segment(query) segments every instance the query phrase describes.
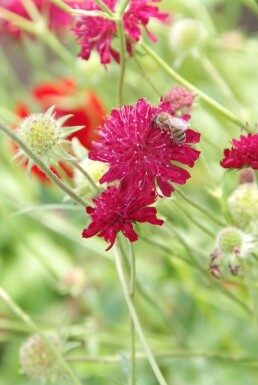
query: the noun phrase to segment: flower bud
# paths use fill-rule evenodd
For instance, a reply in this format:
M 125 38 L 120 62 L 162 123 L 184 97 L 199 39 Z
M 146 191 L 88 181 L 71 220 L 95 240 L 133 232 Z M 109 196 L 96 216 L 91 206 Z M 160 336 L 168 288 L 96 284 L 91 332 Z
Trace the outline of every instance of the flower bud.
M 175 87 L 170 89 L 163 99 L 171 103 L 173 110 L 177 111 L 181 109 L 184 114 L 190 112 L 190 109 L 194 101 L 195 96 L 192 92 L 188 90 L 183 87 Z
M 188 51 L 198 47 L 203 43 L 207 35 L 206 31 L 203 26 L 198 20 L 190 19 L 184 19 L 177 22 L 173 25 L 170 31 L 169 39 L 171 48 L 174 52 L 179 53 L 184 51 Z
M 33 114 L 29 116 L 22 121 L 18 130 L 18 135 L 26 145 L 32 149 L 38 156 L 43 157 L 48 155 L 58 142 L 61 137 L 61 131 L 60 126 L 56 120 L 51 116 L 47 116 L 41 113 Z
M 239 185 L 229 198 L 228 203 L 229 210 L 234 221 L 238 227 L 244 230 L 249 230 L 256 227 L 258 223 L 258 191 L 257 187 L 255 183 L 245 183 Z
M 216 243 L 219 254 L 228 255 L 232 253 L 236 253 L 236 249 L 238 255 L 243 245 L 244 239 L 244 235 L 241 231 L 236 228 L 232 227 L 229 227 L 224 229 L 218 234 L 216 241 Z
M 86 282 L 86 275 L 83 269 L 79 267 L 74 267 L 69 270 L 66 273 L 63 277 L 60 285 L 62 291 L 70 293 L 72 296 L 76 296 L 82 293 L 83 289 L 85 288 Z
M 87 158 L 82 161 L 79 164 L 87 173 L 92 180 L 98 188 L 100 186 L 99 181 L 103 174 L 107 172 L 108 170 L 107 164 L 102 162 L 91 160 Z M 96 195 L 97 191 L 93 189 L 92 185 L 88 179 L 77 169 L 75 167 L 74 172 L 74 181 L 76 189 L 80 194 L 82 196 L 86 198 L 92 198 Z M 106 185 L 102 185 L 103 188 Z
M 25 374 L 32 379 L 37 379 L 42 381 L 46 381 L 55 382 L 61 375 L 60 368 L 56 357 L 49 347 L 39 334 L 35 334 L 30 336 L 26 342 L 21 346 L 20 351 L 20 355 L 21 371 Z M 45 336 L 54 347 L 61 352 L 61 342 L 56 334 L 49 334 Z

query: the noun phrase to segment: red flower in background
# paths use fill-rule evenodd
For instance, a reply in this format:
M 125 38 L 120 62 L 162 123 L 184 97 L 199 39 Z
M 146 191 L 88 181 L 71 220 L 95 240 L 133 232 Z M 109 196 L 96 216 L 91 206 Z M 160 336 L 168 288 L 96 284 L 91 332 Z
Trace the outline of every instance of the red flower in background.
M 41 83 L 35 86 L 31 91 L 32 97 L 38 105 L 40 111 L 44 112 L 53 105 L 56 105 L 55 112 L 57 118 L 65 115 L 72 114 L 72 116 L 65 122 L 64 126 L 84 126 L 84 128 L 70 135 L 67 139 L 78 138 L 80 142 L 85 148 L 90 149 L 92 140 L 96 140 L 98 137 L 98 127 L 103 124 L 104 120 L 105 111 L 103 106 L 97 95 L 91 91 L 79 90 L 72 79 L 61 79 L 58 81 Z M 16 113 L 22 118 L 28 116 L 31 112 L 26 104 L 20 102 L 16 107 Z M 42 182 L 49 181 L 47 177 L 37 166 L 33 166 L 32 170 L 32 174 L 36 174 Z M 64 163 L 60 164 L 68 176 L 72 176 L 71 171 Z M 56 171 L 52 168 L 54 172 Z
M 106 19 L 99 16 L 94 17 L 86 16 L 79 16 L 76 24 L 72 31 L 73 31 L 77 38 L 78 43 L 81 45 L 81 51 L 79 56 L 86 60 L 88 60 L 93 49 L 96 48 L 99 54 L 102 64 L 109 64 L 112 56 L 115 61 L 119 62 L 119 53 L 111 46 L 113 38 L 117 35 L 117 27 L 115 21 Z M 158 7 L 152 5 L 149 3 L 158 2 L 161 0 L 130 0 L 127 8 L 122 18 L 123 26 L 126 33 L 129 38 L 126 38 L 126 48 L 129 55 L 132 56 L 132 41 L 139 41 L 142 32 L 140 27 L 143 27 L 146 31 L 150 39 L 155 42 L 157 41 L 156 37 L 146 28 L 151 18 L 155 18 L 163 22 L 167 21 L 168 14 L 159 12 Z M 85 0 L 82 2 L 77 4 L 75 7 L 81 8 L 87 10 L 100 10 L 100 9 L 93 0 Z M 118 0 L 103 0 L 103 3 L 112 11 L 114 11 Z
M 72 23 L 72 18 L 69 14 L 58 7 L 49 0 L 33 0 L 33 3 L 36 7 L 39 13 L 44 16 L 48 23 L 48 27 L 52 30 L 56 32 L 63 32 L 63 28 L 68 26 Z M 15 13 L 17 15 L 26 19 L 31 20 L 31 17 L 28 11 L 24 5 L 22 0 L 1 0 L 0 6 L 11 12 Z M 19 27 L 10 22 L 0 18 L 0 27 L 2 26 L 3 32 L 9 34 L 19 37 L 22 31 Z M 65 2 L 72 7 L 75 1 L 67 0 Z M 29 3 L 28 8 L 29 10 Z
M 233 146 L 229 149 L 224 149 L 224 157 L 220 163 L 223 168 L 227 168 L 240 169 L 244 167 L 250 167 L 256 171 L 258 168 L 258 134 L 253 134 L 249 133 L 246 136 L 242 135 L 240 136 L 240 140 L 233 139 L 232 142 Z
M 100 237 L 104 237 L 105 241 L 110 243 L 108 250 L 113 246 L 118 232 L 122 231 L 123 235 L 131 242 L 137 241 L 138 236 L 133 227 L 133 223 L 139 222 L 140 223 L 147 222 L 154 225 L 162 225 L 164 222 L 156 217 L 156 208 L 147 206 L 154 203 L 156 199 L 155 194 L 149 195 L 136 189 L 129 189 L 123 192 L 120 188 L 110 187 L 99 196 L 93 200 L 95 207 L 87 207 L 86 211 L 91 217 L 92 221 L 87 229 L 83 229 L 82 237 L 87 238 L 97 235 Z

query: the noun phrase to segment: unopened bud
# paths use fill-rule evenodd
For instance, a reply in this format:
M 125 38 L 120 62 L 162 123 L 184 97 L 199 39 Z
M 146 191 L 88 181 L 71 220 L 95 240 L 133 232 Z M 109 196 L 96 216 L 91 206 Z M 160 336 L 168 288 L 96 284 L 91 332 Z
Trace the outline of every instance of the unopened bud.
M 173 24 L 170 32 L 169 39 L 172 50 L 178 53 L 184 51 L 188 51 L 198 47 L 203 43 L 207 35 L 206 31 L 203 26 L 199 21 L 192 19 L 183 19 Z

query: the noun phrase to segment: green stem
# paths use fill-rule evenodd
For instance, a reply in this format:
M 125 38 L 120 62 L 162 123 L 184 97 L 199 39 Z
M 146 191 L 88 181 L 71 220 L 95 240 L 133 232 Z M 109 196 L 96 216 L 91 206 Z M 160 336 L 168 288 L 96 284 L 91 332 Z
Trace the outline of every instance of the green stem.
M 130 0 L 120 0 L 119 5 L 118 15 L 121 16 L 122 16 L 125 11 L 125 10 L 128 5 Z
M 172 68 L 157 54 L 146 44 L 142 41 L 139 43 L 143 50 L 151 56 L 168 75 L 174 80 L 197 95 L 204 101 L 216 110 L 222 115 L 233 123 L 237 125 L 242 128 L 246 126 L 246 122 L 241 120 L 234 114 L 223 106 L 210 97 L 205 93 L 196 87 L 180 75 Z
M 236 100 L 235 96 L 230 88 L 223 78 L 222 76 L 209 58 L 203 55 L 201 58 L 201 63 L 207 72 L 210 76 L 211 79 L 217 84 L 220 89 L 222 94 L 232 103 L 232 107 L 236 108 L 237 112 L 241 112 L 241 107 L 237 101 Z
M 28 155 L 30 159 L 32 159 L 49 178 L 53 182 L 63 191 L 68 195 L 76 202 L 84 207 L 87 206 L 87 202 L 79 196 L 71 189 L 59 179 L 31 149 L 12 131 L 8 129 L 4 123 L 0 121 L 0 129 L 6 134 Z
M 246 258 L 244 258 L 242 259 L 245 273 L 246 280 L 248 288 L 251 301 L 252 301 L 253 313 L 256 325 L 258 328 L 258 304 L 255 286 L 254 285 L 252 272 L 248 263 L 246 260 Z
M 134 306 L 135 292 L 136 270 L 135 261 L 135 255 L 134 248 L 133 244 L 129 241 L 128 240 L 130 251 L 130 276 L 129 291 L 129 295 L 132 303 Z M 135 385 L 136 379 L 136 367 L 135 346 L 135 329 L 133 321 L 131 317 L 130 322 L 131 344 L 131 362 L 130 381 L 130 385 Z
M 140 70 L 143 76 L 143 77 L 149 85 L 158 96 L 160 98 L 162 96 L 154 84 L 150 76 L 148 76 L 146 72 L 137 58 L 137 54 L 135 52 L 133 58 L 135 62 Z
M 40 336 L 44 342 L 49 348 L 56 358 L 60 365 L 65 371 L 69 376 L 74 385 L 82 385 L 76 377 L 74 373 L 70 367 L 62 356 L 58 350 L 45 335 L 37 326 L 31 318 L 16 304 L 4 290 L 0 286 L 0 297 L 7 305 L 17 316 L 19 318 L 32 330 Z
M 203 206 L 196 202 L 191 198 L 180 190 L 178 187 L 174 186 L 173 186 L 176 192 L 187 202 L 201 212 L 213 220 L 213 222 L 220 226 L 225 227 L 226 227 L 226 224 L 220 220 L 213 216 L 213 214 Z
M 114 15 L 114 14 L 110 9 L 110 8 L 103 3 L 102 0 L 94 0 L 97 5 L 101 8 L 101 10 L 108 14 L 109 16 L 113 17 Z
M 125 69 L 125 36 L 122 21 L 121 17 L 117 22 L 116 22 L 120 45 L 120 73 L 118 87 L 118 102 L 119 106 L 122 106 L 123 102 L 123 88 Z
M 131 300 L 126 281 L 122 265 L 119 254 L 115 246 L 115 262 L 119 279 L 124 297 L 130 313 L 130 315 L 134 323 L 134 326 L 139 338 L 141 341 L 145 352 L 151 367 L 160 385 L 167 385 L 167 384 L 162 374 L 152 353 L 146 340 L 137 314 L 134 305 Z
M 56 37 L 49 29 L 44 26 L 44 28 L 43 29 L 38 31 L 38 34 L 47 44 L 67 65 L 73 67 L 75 64 L 75 59 L 73 55 L 62 45 Z
M 193 359 L 200 358 L 209 360 L 224 361 L 234 364 L 258 364 L 258 358 L 256 357 L 235 356 L 216 354 L 216 353 L 192 351 L 183 351 L 173 351 L 161 352 L 155 353 L 155 357 L 161 359 L 186 359 L 184 358 Z M 111 355 L 98 357 L 80 356 L 74 356 L 76 355 L 66 358 L 67 361 L 76 362 L 81 362 L 101 364 L 121 363 L 121 355 Z M 146 354 L 142 352 L 136 352 L 136 358 L 140 360 L 146 360 Z
M 34 23 L 14 13 L 9 11 L 5 8 L 1 6 L 0 7 L 0 17 L 14 24 L 28 32 L 33 33 L 34 35 L 35 31 Z

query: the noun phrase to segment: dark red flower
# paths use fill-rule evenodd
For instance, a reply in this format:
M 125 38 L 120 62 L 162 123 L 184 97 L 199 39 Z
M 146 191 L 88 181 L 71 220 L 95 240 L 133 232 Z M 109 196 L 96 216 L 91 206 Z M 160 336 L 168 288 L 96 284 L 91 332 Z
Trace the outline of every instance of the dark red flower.
M 39 110 L 45 112 L 50 106 L 55 105 L 55 113 L 57 118 L 65 115 L 72 114 L 72 116 L 65 122 L 64 126 L 84 126 L 84 128 L 70 135 L 67 139 L 71 139 L 74 137 L 78 138 L 82 145 L 88 149 L 92 149 L 92 140 L 96 140 L 98 137 L 98 128 L 104 121 L 105 110 L 101 102 L 98 97 L 94 92 L 85 90 L 79 90 L 72 79 L 65 78 L 54 82 L 44 82 L 37 85 L 32 89 L 31 94 L 33 100 L 38 104 Z M 16 107 L 15 111 L 19 117 L 23 118 L 30 115 L 31 111 L 29 110 L 28 106 L 23 103 L 19 103 Z M 47 177 L 37 166 L 33 166 L 32 170 L 32 174 L 37 175 L 42 182 L 50 181 Z M 71 178 L 72 174 L 70 168 L 63 163 L 61 165 L 67 175 Z M 53 168 L 52 171 L 56 172 Z
M 86 211 L 91 217 L 92 221 L 87 229 L 83 229 L 82 237 L 87 238 L 97 235 L 100 237 L 104 237 L 105 241 L 110 243 L 108 250 L 113 246 L 118 232 L 122 231 L 123 235 L 131 242 L 135 242 L 138 238 L 137 234 L 134 230 L 133 223 L 138 222 L 142 223 L 147 222 L 156 225 L 162 225 L 164 222 L 156 217 L 156 208 L 147 206 L 154 203 L 156 198 L 154 194 L 148 195 L 133 189 L 129 189 L 123 192 L 120 188 L 110 187 L 98 197 L 93 200 L 95 207 L 87 207 Z
M 224 149 L 224 157 L 220 163 L 223 168 L 229 168 L 240 169 L 244 167 L 250 167 L 255 170 L 258 169 L 258 134 L 253 134 L 249 133 L 246 135 L 241 135 L 239 140 L 233 139 L 232 142 L 233 146 L 229 149 Z
M 71 24 L 72 20 L 71 16 L 67 13 L 54 4 L 53 4 L 51 0 L 33 0 L 34 5 L 35 5 L 41 15 L 42 14 L 46 19 L 50 29 L 56 32 L 63 32 L 64 27 L 67 27 Z M 28 12 L 24 5 L 22 0 L 2 0 L 0 6 L 11 12 L 15 13 L 17 15 L 26 19 L 31 20 L 31 17 Z M 11 34 L 17 37 L 21 34 L 22 30 L 11 22 L 4 20 L 0 18 L 0 25 L 5 33 Z M 66 1 L 70 6 L 74 6 L 74 1 Z
M 86 60 L 88 60 L 93 49 L 96 48 L 100 56 L 101 62 L 103 64 L 109 64 L 112 56 L 115 61 L 119 62 L 119 53 L 111 46 L 113 38 L 117 35 L 117 27 L 115 21 L 103 18 L 99 16 L 95 17 L 83 16 L 79 16 L 76 25 L 72 30 L 77 37 L 77 41 L 81 46 L 81 51 L 79 56 Z M 147 4 L 151 2 L 158 2 L 161 0 L 129 0 L 128 8 L 123 15 L 123 26 L 127 35 L 126 40 L 126 48 L 129 55 L 132 56 L 132 41 L 138 41 L 141 35 L 141 31 L 140 27 L 142 26 L 146 29 L 147 33 L 151 40 L 156 41 L 155 36 L 146 28 L 149 22 L 152 17 L 164 22 L 167 18 L 167 14 L 159 12 L 158 7 Z M 87 10 L 100 10 L 100 9 L 93 0 L 85 0 L 81 3 L 77 3 L 77 7 Z M 117 0 L 102 0 L 108 6 L 111 11 L 114 11 L 116 6 Z
M 168 132 L 162 131 L 153 125 L 153 120 L 155 116 L 162 112 L 172 113 L 171 106 L 169 102 L 162 102 L 157 106 L 152 105 L 144 99 L 139 99 L 135 106 L 126 105 L 119 109 L 113 111 L 101 130 L 101 141 L 95 144 L 95 148 L 89 155 L 90 159 L 108 163 L 110 168 L 108 172 L 100 179 L 100 183 L 110 183 L 120 179 L 123 187 L 132 186 L 137 190 L 139 189 L 148 194 L 156 190 L 155 183 L 157 183 L 161 191 L 164 196 L 170 196 L 173 190 L 173 188 L 170 182 L 184 184 L 190 176 L 189 172 L 177 165 L 171 162 L 172 161 L 193 167 L 195 161 L 199 156 L 200 152 L 192 148 L 191 144 L 199 142 L 200 138 L 200 134 L 190 129 L 186 129 L 186 140 L 184 144 L 180 145 L 175 142 L 171 143 L 171 138 Z M 188 120 L 189 115 L 181 118 Z

